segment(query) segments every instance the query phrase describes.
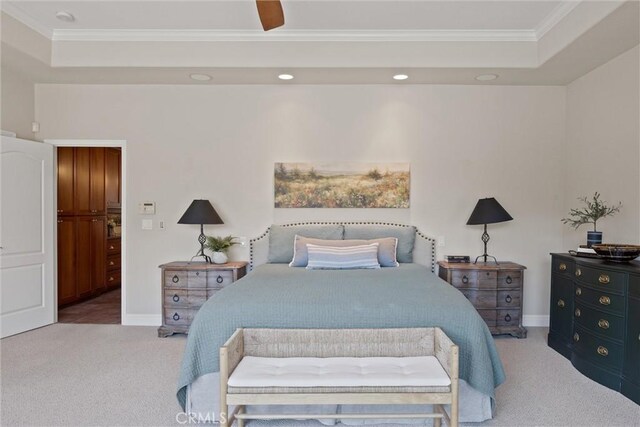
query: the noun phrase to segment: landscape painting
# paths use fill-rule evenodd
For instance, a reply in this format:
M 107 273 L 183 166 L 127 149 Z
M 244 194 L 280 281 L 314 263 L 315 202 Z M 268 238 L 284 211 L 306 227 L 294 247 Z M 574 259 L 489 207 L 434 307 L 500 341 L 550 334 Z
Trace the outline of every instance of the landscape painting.
M 408 163 L 275 163 L 274 174 L 274 195 L 276 208 L 410 208 L 410 169 Z

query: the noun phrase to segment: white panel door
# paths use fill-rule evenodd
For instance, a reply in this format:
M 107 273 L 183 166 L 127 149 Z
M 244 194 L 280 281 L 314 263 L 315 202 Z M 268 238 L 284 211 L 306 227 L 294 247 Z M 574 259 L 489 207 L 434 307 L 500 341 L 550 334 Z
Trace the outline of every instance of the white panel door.
M 0 336 L 5 337 L 53 323 L 55 315 L 54 238 L 55 215 L 54 210 L 54 188 L 53 145 L 2 136 L 0 144 Z

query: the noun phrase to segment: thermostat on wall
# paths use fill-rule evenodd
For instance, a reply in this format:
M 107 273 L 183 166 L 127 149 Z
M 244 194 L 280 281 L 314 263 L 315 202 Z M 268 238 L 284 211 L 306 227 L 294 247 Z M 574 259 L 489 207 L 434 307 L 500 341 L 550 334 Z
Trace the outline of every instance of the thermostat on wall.
M 142 202 L 140 203 L 139 204 L 139 214 L 148 215 L 153 215 L 157 212 L 155 212 L 156 207 L 155 202 Z

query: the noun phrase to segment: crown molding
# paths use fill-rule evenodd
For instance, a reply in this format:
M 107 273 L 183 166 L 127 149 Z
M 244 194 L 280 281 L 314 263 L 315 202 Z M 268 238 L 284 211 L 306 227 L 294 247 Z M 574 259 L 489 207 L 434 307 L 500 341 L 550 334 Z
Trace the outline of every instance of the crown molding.
M 366 41 L 371 42 L 384 41 L 415 42 L 447 41 L 456 42 L 537 42 L 536 33 L 532 30 L 415 30 L 411 31 L 397 30 L 371 31 L 334 31 L 328 30 L 312 31 L 284 30 L 266 33 L 261 31 L 181 30 L 90 30 L 56 29 L 51 37 L 53 41 L 92 41 L 171 42 L 177 41 L 204 42 L 257 42 L 261 41 L 272 42 L 276 41 L 291 42 L 303 41 L 314 42 L 339 41 L 350 42 Z
M 537 41 L 541 39 L 542 37 L 559 23 L 577 7 L 583 0 L 574 0 L 572 1 L 563 1 L 533 29 Z
M 46 26 L 42 24 L 35 19 L 30 15 L 26 13 L 21 9 L 13 4 L 5 1 L 0 1 L 0 10 L 43 36 L 52 41 L 53 35 L 53 31 Z

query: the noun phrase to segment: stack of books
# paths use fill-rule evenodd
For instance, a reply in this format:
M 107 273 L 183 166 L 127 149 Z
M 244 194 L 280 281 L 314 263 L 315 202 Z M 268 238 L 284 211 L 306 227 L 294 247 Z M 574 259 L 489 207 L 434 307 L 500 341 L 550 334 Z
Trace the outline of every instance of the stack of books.
M 457 255 L 447 255 L 446 258 L 449 263 L 468 263 L 470 262 L 470 258 L 469 256 Z

